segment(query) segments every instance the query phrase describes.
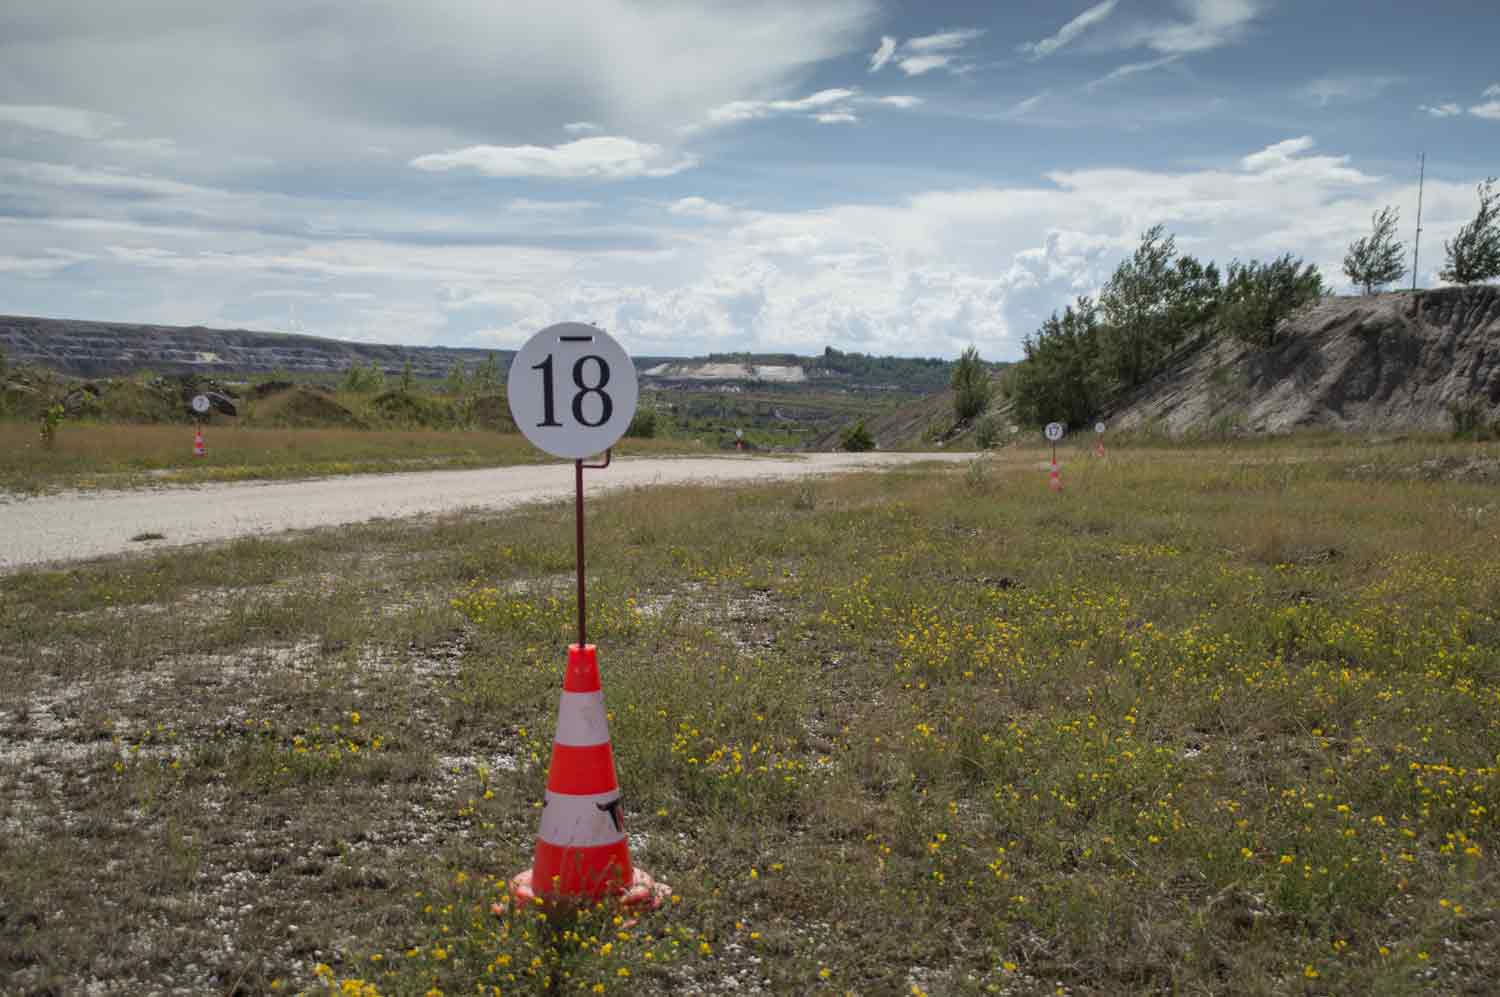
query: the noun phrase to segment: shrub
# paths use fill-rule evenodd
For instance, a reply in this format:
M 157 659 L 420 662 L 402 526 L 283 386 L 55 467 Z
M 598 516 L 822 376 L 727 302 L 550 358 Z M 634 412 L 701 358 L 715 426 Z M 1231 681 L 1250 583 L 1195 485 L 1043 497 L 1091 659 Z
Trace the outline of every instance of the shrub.
M 952 434 L 955 426 L 951 419 L 944 417 L 933 421 L 923 428 L 922 439 L 924 443 L 936 443 L 945 439 Z
M 47 449 L 54 449 L 57 430 L 63 420 L 65 413 L 63 405 L 54 401 L 45 407 L 40 414 L 40 435 L 42 446 Z
M 646 406 L 637 409 L 625 433 L 626 437 L 645 438 L 654 438 L 657 432 L 658 422 L 657 412 L 654 407 Z
M 1001 441 L 1003 430 L 1002 421 L 998 416 L 989 415 L 980 419 L 975 430 L 977 444 L 980 448 L 989 449 Z
M 383 391 L 385 384 L 385 373 L 372 361 L 366 366 L 352 364 L 346 372 L 342 387 L 346 391 L 359 394 L 372 393 Z
M 840 438 L 840 448 L 846 451 L 855 452 L 862 452 L 871 450 L 874 446 L 874 440 L 865 425 L 864 421 L 860 420 L 845 430 Z
M 1447 406 L 1448 413 L 1453 422 L 1453 435 L 1455 439 L 1488 440 L 1500 426 L 1488 426 L 1485 421 L 1486 409 L 1481 399 L 1467 398 L 1449 402 Z

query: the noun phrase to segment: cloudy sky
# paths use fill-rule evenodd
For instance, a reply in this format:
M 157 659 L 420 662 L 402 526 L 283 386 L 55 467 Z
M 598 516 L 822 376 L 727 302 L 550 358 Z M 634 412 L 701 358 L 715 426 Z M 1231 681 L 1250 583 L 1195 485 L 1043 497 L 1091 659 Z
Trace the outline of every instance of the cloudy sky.
M 0 313 L 297 331 L 363 341 L 511 347 L 554 320 L 589 320 L 615 333 L 633 354 L 682 355 L 741 350 L 953 356 L 973 342 L 987 359 L 1010 359 L 1046 314 L 1099 285 L 1147 226 L 1165 222 L 1185 250 L 1222 261 L 1296 253 L 1316 262 L 1343 291 L 1342 251 L 1382 205 L 1397 206 L 1407 242 L 1415 218 L 1418 152 L 1428 155 L 1420 281 L 1434 285 L 1443 241 L 1475 212 L 1475 183 L 1500 171 L 1500 6 L 1478 0 L 1438 0 L 1422 5 L 1371 0 L 1060 0 L 885 2 L 870 0 L 371 0 L 361 3 L 51 0 L 0 9 Z

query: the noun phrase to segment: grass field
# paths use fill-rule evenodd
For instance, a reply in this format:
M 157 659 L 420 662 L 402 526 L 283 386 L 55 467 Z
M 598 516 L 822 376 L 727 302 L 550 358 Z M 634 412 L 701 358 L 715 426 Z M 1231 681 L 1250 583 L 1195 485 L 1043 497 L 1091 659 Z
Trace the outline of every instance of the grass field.
M 953 470 L 929 467 L 761 488 L 648 490 L 611 496 L 590 508 L 591 639 L 597 640 L 634 861 L 676 889 L 670 905 L 632 925 L 603 910 L 570 925 L 490 914 L 507 878 L 530 864 L 572 612 L 570 506 L 419 524 L 389 523 L 0 578 L 0 988 L 13 993 L 271 993 L 1492 994 L 1500 961 L 1500 881 L 1500 493 L 1491 485 L 1419 478 L 1495 461 L 1496 447 L 1281 445 L 1066 453 L 1064 493 L 1048 493 L 1041 450 L 1012 450 Z
M 548 459 L 518 434 L 483 431 L 320 429 L 277 429 L 207 426 L 205 431 L 206 456 L 193 455 L 193 427 L 184 425 L 62 424 L 51 449 L 43 448 L 35 424 L 0 421 L 0 491 L 32 493 L 71 488 L 129 487 L 145 484 L 182 484 L 215 481 L 312 477 L 344 474 L 499 466 L 537 462 Z M 615 449 L 621 455 L 703 453 L 703 447 L 691 441 L 625 439 Z

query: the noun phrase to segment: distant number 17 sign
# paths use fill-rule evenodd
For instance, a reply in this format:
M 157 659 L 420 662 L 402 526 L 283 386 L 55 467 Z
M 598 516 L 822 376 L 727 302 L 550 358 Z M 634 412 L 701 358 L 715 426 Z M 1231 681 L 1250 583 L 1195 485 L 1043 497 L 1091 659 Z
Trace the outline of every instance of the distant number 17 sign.
M 622 346 L 602 330 L 580 323 L 560 323 L 542 330 L 527 341 L 511 362 L 507 385 L 510 410 L 517 427 L 538 448 L 557 457 L 579 459 L 605 452 L 622 436 L 632 420 L 638 402 L 638 384 L 634 365 Z

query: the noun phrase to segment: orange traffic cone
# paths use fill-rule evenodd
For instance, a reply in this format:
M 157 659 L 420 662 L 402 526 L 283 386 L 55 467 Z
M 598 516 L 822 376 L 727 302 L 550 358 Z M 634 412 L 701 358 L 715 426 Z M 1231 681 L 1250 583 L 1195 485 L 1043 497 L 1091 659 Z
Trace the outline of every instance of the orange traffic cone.
M 1049 479 L 1049 486 L 1052 491 L 1060 491 L 1064 488 L 1059 475 L 1058 466 L 1054 458 L 1050 466 Z
M 598 901 L 608 896 L 617 898 L 624 908 L 655 909 L 672 890 L 631 864 L 623 823 L 623 814 L 594 645 L 572 645 L 569 654 L 533 867 L 510 879 L 510 894 L 518 907 L 535 903 L 539 898 L 545 902 Z
M 206 449 L 201 428 L 196 428 L 195 433 L 193 452 L 195 456 L 206 456 Z

